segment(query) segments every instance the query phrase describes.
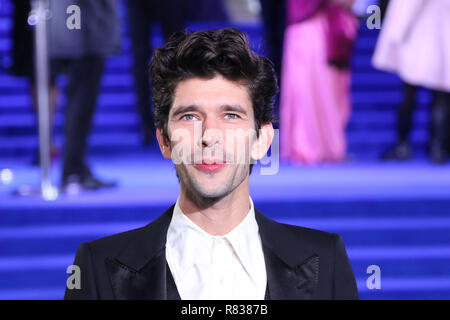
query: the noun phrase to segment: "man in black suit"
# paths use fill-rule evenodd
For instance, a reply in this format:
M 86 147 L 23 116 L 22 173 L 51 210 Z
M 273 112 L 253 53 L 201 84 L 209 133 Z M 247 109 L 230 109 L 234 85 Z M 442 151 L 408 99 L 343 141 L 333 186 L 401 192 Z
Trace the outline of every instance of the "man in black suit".
M 74 262 L 81 270 L 81 284 L 79 289 L 66 289 L 65 299 L 300 299 L 358 299 L 358 294 L 354 276 L 340 235 L 274 222 L 256 209 L 249 195 L 249 179 L 254 161 L 262 158 L 272 143 L 274 132 L 271 121 L 273 101 L 277 88 L 272 62 L 252 52 L 245 36 L 236 28 L 175 34 L 163 47 L 156 50 L 151 65 L 151 72 L 158 142 L 163 156 L 174 162 L 180 186 L 178 201 L 158 218 L 147 226 L 80 245 Z
M 166 0 L 162 1 L 148 0 L 127 0 L 128 17 L 130 34 L 133 50 L 133 73 L 137 97 L 137 105 L 141 120 L 141 127 L 144 145 L 148 145 L 152 143 L 155 131 L 153 118 L 150 101 L 151 100 L 149 79 L 147 70 L 141 66 L 148 65 L 151 57 L 151 29 L 154 22 L 160 22 L 163 36 L 166 40 L 172 33 L 183 30 L 185 22 L 185 13 L 184 2 L 179 0 Z
M 102 77 L 106 58 L 120 53 L 120 34 L 116 0 L 100 0 L 96 1 L 84 0 L 53 0 L 49 2 L 52 16 L 49 22 L 49 52 L 54 64 L 67 73 L 67 102 L 65 108 L 65 140 L 61 191 L 71 193 L 87 190 L 115 187 L 116 183 L 102 181 L 93 174 L 86 160 L 88 140 L 100 90 Z

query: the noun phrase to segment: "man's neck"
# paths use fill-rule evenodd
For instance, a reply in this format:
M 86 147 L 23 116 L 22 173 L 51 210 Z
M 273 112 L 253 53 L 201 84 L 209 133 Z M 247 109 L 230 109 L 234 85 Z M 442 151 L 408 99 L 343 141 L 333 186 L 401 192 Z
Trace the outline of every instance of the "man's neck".
M 181 190 L 179 200 L 179 204 L 182 211 L 188 218 L 205 231 L 210 234 L 219 236 L 227 234 L 237 226 L 247 215 L 250 209 L 249 191 L 248 184 L 244 182 L 231 193 L 206 207 L 201 207 L 188 197 L 182 187 Z

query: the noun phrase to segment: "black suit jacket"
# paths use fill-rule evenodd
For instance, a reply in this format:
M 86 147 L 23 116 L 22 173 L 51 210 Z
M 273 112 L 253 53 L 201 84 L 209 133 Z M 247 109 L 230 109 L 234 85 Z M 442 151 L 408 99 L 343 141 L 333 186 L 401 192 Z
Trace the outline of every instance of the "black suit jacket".
M 165 253 L 166 235 L 173 211 L 174 205 L 163 214 L 151 223 L 144 227 L 82 244 L 78 248 L 74 264 L 81 268 L 81 289 L 66 289 L 65 299 L 180 299 L 166 262 Z M 336 234 L 278 223 L 268 218 L 255 209 L 255 215 L 259 228 L 265 259 L 267 278 L 266 299 L 282 300 L 301 299 L 359 299 L 354 275 L 341 237 Z

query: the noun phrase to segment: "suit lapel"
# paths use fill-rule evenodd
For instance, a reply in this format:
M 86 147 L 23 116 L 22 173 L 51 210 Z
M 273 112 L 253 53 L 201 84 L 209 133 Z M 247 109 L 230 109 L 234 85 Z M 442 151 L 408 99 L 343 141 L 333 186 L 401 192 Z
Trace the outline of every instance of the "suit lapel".
M 268 291 L 266 294 L 266 299 L 275 300 L 298 300 L 313 299 L 318 283 L 318 275 L 319 257 L 315 254 L 302 263 L 297 266 L 291 267 L 287 265 L 275 254 L 269 249 L 263 247 L 266 263 L 268 287 Z
M 313 299 L 317 288 L 319 275 L 319 256 L 316 254 L 296 245 L 299 241 L 290 234 L 283 225 L 269 219 L 263 215 L 257 210 L 255 210 L 264 253 L 266 267 L 268 292 L 266 292 L 266 299 L 279 300 L 294 300 Z
M 110 280 L 115 299 L 123 299 L 142 300 L 146 299 L 159 300 L 176 297 L 179 292 L 173 292 L 174 287 L 168 282 L 167 274 L 168 270 L 165 255 L 165 247 L 167 231 L 172 216 L 174 205 L 156 220 L 137 232 L 135 238 L 124 247 L 119 255 L 115 257 L 108 257 L 105 261 L 106 267 Z
M 135 270 L 116 259 L 107 259 L 106 261 L 107 267 L 110 277 L 112 287 L 115 298 L 121 300 L 142 300 L 146 299 L 155 300 L 164 300 L 167 298 L 166 275 L 166 266 L 165 255 L 162 253 L 154 257 L 145 267 L 140 270 Z

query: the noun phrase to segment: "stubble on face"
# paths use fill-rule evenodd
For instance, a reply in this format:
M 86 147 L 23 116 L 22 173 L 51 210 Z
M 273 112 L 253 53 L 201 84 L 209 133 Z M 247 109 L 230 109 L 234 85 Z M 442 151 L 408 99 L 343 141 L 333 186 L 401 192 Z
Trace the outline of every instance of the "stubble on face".
M 180 164 L 175 166 L 176 174 L 182 189 L 186 195 L 199 209 L 203 209 L 209 207 L 229 195 L 247 179 L 249 174 L 249 165 L 243 164 L 228 164 L 226 169 L 230 172 L 222 183 L 218 184 L 214 181 L 214 175 L 218 173 L 201 173 L 210 176 L 210 182 L 208 186 L 204 185 L 194 177 L 196 176 L 189 173 L 189 170 L 197 170 L 192 165 Z

